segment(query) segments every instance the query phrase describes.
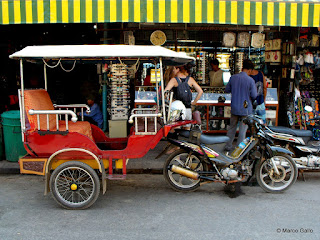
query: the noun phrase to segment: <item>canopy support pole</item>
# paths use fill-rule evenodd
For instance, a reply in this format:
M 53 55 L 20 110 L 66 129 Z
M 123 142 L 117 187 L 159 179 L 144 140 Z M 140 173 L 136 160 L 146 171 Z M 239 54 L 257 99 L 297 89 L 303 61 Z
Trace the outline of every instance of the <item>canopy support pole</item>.
M 25 111 L 24 94 L 24 84 L 23 67 L 23 61 L 24 60 L 20 59 L 20 72 L 21 90 L 20 107 L 20 114 L 21 122 L 22 138 L 22 142 L 24 142 L 24 134 L 26 129 L 25 122 Z
M 158 81 L 158 77 L 157 70 L 158 72 L 157 66 L 157 62 L 155 62 L 155 71 L 156 87 L 156 92 L 157 106 L 157 110 L 158 112 L 160 108 L 159 103 L 159 88 Z
M 161 87 L 162 103 L 163 115 L 163 119 L 165 125 L 166 123 L 166 117 L 165 106 L 164 91 L 163 73 L 162 70 L 162 57 L 160 57 L 160 77 L 162 89 Z
M 44 75 L 45 87 L 46 92 L 47 90 L 47 75 L 46 66 L 44 63 Z
M 107 77 L 105 72 L 103 75 L 103 76 L 102 95 L 102 103 L 103 107 L 102 105 L 103 111 L 103 131 L 105 132 L 107 128 L 107 90 L 106 79 Z

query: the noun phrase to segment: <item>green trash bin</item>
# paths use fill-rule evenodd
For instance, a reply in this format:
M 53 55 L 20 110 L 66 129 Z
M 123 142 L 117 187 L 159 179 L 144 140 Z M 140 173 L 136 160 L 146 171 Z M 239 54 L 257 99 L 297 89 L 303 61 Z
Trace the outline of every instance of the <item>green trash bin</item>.
M 4 159 L 4 153 L 3 138 L 3 134 L 2 125 L 0 122 L 0 161 Z
M 27 153 L 23 145 L 22 140 L 21 130 L 20 119 L 20 113 L 17 109 L 12 111 L 8 111 L 1 114 L 3 130 L 4 143 L 6 159 L 9 161 L 13 162 L 17 162 L 19 159 L 19 157 L 24 155 Z

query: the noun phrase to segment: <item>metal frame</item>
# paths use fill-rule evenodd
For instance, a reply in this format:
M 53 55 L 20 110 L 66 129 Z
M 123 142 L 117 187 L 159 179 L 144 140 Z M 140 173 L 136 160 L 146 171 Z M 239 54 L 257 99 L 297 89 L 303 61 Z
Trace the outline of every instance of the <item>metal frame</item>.
M 157 113 L 158 110 L 154 108 L 134 108 L 133 110 L 132 108 L 131 114 L 128 121 L 131 123 L 135 122 L 135 134 L 138 135 L 155 135 L 157 132 L 158 131 L 157 126 L 157 117 L 161 117 L 162 116 L 161 113 Z M 148 132 L 148 118 L 154 118 L 155 131 L 153 132 Z M 145 131 L 141 132 L 139 132 L 138 125 L 138 118 L 144 118 L 144 127 Z M 141 111 L 141 112 L 145 111 L 151 112 L 149 111 L 153 111 L 156 113 L 135 113 L 139 111 Z M 133 119 L 134 117 L 134 121 Z
M 66 131 L 68 131 L 68 115 L 70 115 L 72 116 L 71 121 L 76 122 L 77 122 L 78 119 L 76 114 L 73 111 L 69 110 L 34 110 L 32 109 L 28 111 L 30 115 L 37 115 L 37 122 L 39 132 L 41 128 L 40 125 L 40 115 L 46 115 L 47 119 L 47 128 L 48 132 L 50 130 L 49 119 L 49 115 L 56 115 L 57 132 L 59 129 L 59 116 L 64 115 L 65 115 L 66 127 Z
M 81 120 L 84 121 L 84 117 L 83 113 L 84 108 L 86 109 L 86 113 L 90 114 L 88 113 L 92 112 L 90 111 L 90 107 L 88 105 L 84 104 L 77 104 L 61 105 L 53 104 L 54 108 L 58 108 L 60 110 L 64 109 L 69 110 L 69 108 L 73 108 L 73 110 L 76 114 L 77 110 L 77 108 L 80 108 L 81 110 Z M 61 117 L 60 115 L 60 119 L 61 121 Z

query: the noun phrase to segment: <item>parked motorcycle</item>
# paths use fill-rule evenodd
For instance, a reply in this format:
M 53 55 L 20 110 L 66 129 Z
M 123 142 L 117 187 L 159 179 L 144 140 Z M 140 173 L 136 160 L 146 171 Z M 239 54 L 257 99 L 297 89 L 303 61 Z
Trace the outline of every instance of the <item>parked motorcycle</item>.
M 273 139 L 274 139 L 275 143 L 280 145 L 286 148 L 294 153 L 293 158 L 297 165 L 298 169 L 309 170 L 320 170 L 320 141 L 313 141 L 313 132 L 310 130 L 297 130 L 286 127 L 278 126 L 271 127 L 271 126 L 266 128 L 266 134 Z M 311 119 L 319 121 L 320 119 Z
M 175 134 L 167 139 L 168 141 L 175 145 L 180 147 L 180 149 L 172 153 L 165 162 L 163 170 L 165 179 L 174 190 L 181 191 L 192 191 L 198 188 L 202 182 L 218 182 L 228 184 L 240 182 L 246 182 L 255 172 L 258 184 L 267 192 L 280 192 L 290 188 L 297 178 L 297 168 L 294 162 L 290 156 L 293 153 L 287 149 L 281 147 L 273 146 L 273 142 L 269 136 L 265 133 L 265 128 L 260 119 L 254 116 L 249 116 L 244 119 L 244 123 L 248 125 L 251 133 L 251 137 L 246 139 L 247 141 L 241 143 L 231 155 L 223 153 L 217 149 L 222 149 L 229 140 L 228 136 L 213 136 L 202 134 L 199 129 L 199 125 L 194 125 L 190 131 L 186 130 L 177 130 Z

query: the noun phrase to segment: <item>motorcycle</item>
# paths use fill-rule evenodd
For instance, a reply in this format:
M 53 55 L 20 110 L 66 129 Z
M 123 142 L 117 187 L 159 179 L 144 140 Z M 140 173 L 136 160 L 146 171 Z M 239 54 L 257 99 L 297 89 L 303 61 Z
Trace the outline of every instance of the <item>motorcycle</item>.
M 320 170 L 320 141 L 313 141 L 313 132 L 310 130 L 297 130 L 286 127 L 278 126 L 266 127 L 266 133 L 270 138 L 274 139 L 275 143 L 288 149 L 294 153 L 293 158 L 297 165 L 298 169 L 307 170 Z M 314 121 L 320 121 L 320 118 L 316 118 L 314 119 L 310 119 L 309 121 L 313 120 Z
M 248 181 L 255 173 L 257 181 L 261 188 L 268 192 L 281 192 L 287 189 L 293 185 L 297 178 L 297 168 L 294 162 L 290 156 L 293 153 L 287 149 L 273 145 L 272 139 L 266 134 L 264 126 L 260 119 L 254 116 L 248 116 L 242 121 L 249 126 L 251 135 L 246 144 L 241 143 L 235 150 L 238 154 L 226 154 L 218 149 L 222 149 L 229 140 L 228 136 L 213 136 L 202 134 L 200 128 L 201 120 L 194 125 L 191 130 L 177 130 L 167 139 L 171 143 L 181 148 L 173 153 L 166 159 L 163 169 L 164 176 L 169 185 L 175 190 L 184 192 L 196 190 L 203 182 L 218 182 L 226 184 L 231 184 Z

